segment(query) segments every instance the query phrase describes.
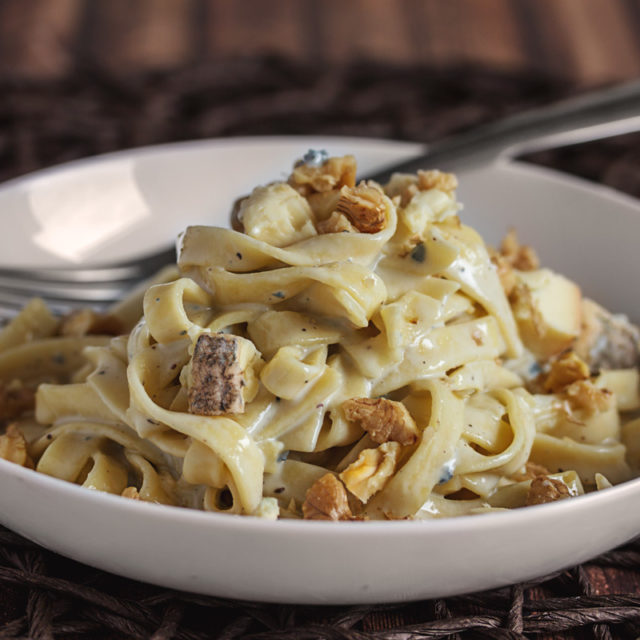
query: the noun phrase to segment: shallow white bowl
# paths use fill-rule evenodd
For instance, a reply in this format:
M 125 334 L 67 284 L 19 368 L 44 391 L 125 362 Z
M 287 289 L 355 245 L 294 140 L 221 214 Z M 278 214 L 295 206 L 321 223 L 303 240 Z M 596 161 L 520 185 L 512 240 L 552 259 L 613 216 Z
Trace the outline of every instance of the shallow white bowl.
M 427 522 L 334 523 L 286 521 L 272 522 L 147 504 L 86 490 L 0 460 L 0 522 L 46 547 L 83 562 L 122 575 L 168 587 L 221 596 L 277 602 L 328 604 L 387 602 L 444 596 L 507 585 L 581 562 L 640 534 L 640 479 L 595 494 L 510 512 Z M 188 224 L 226 224 L 231 202 L 254 185 L 286 174 L 293 160 L 310 148 L 326 148 L 331 154 L 354 153 L 364 173 L 419 152 L 419 145 L 375 140 L 304 138 L 241 139 L 178 144 L 114 154 L 45 171 L 0 186 L 0 214 L 10 230 L 0 241 L 1 262 L 11 265 L 69 265 L 91 256 L 99 263 L 161 248 Z M 516 163 L 502 163 L 463 173 L 458 197 L 466 204 L 462 218 L 495 243 L 509 227 L 516 227 L 522 240 L 538 249 L 544 263 L 578 281 L 586 294 L 613 310 L 640 319 L 640 204 L 631 198 L 566 176 Z M 58 227 L 71 222 L 90 234 L 68 243 Z M 93 226 L 113 208 L 122 213 L 119 224 Z M 129 225 L 127 206 L 135 222 Z M 14 234 L 14 220 L 22 221 Z

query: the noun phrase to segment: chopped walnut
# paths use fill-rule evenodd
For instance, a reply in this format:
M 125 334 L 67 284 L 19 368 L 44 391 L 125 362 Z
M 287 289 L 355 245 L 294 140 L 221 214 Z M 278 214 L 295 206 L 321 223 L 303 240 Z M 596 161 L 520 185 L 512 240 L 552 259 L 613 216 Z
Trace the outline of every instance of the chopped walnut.
M 18 417 L 25 413 L 34 409 L 35 403 L 35 392 L 33 389 L 26 387 L 18 380 L 14 380 L 8 384 L 0 379 L 0 420 L 10 420 Z
M 517 482 L 534 479 L 539 476 L 545 476 L 550 473 L 548 469 L 542 465 L 530 461 L 525 463 L 524 469 L 520 472 L 512 475 L 511 478 Z
M 543 316 L 540 310 L 536 304 L 530 287 L 526 284 L 522 283 L 518 283 L 512 291 L 510 297 L 510 301 L 514 310 L 516 317 L 518 317 L 517 308 L 525 310 L 530 319 L 531 324 L 533 331 L 538 338 L 542 338 L 545 334 L 545 324 Z
M 58 331 L 59 335 L 77 337 L 91 334 L 112 335 L 119 335 L 125 332 L 125 328 L 119 318 L 109 314 L 103 314 L 99 313 L 87 308 L 73 311 L 62 317 Z
M 196 343 L 191 363 L 191 377 L 188 394 L 189 404 L 189 412 L 200 415 L 220 415 L 228 413 L 240 413 L 244 411 L 244 402 L 242 391 L 244 384 L 243 372 L 239 362 L 239 339 L 235 336 L 218 333 L 200 335 Z
M 557 479 L 546 476 L 538 476 L 532 480 L 527 496 L 526 505 L 529 506 L 547 503 L 570 497 L 571 495 L 569 489 L 565 483 Z
M 348 502 L 347 494 L 344 486 L 336 476 L 331 473 L 327 473 L 313 483 L 306 493 L 305 500 L 302 506 L 303 515 L 305 519 L 324 520 L 349 520 L 353 518 Z
M 503 239 L 500 248 L 500 253 L 508 262 L 514 268 L 523 271 L 528 271 L 538 269 L 540 264 L 537 254 L 530 246 L 522 245 L 518 241 L 516 232 L 512 228 Z
M 399 203 L 401 207 L 406 207 L 410 203 L 413 198 L 419 191 L 418 186 L 416 182 L 408 182 L 404 187 L 399 195 L 400 201 Z
M 356 461 L 349 465 L 339 476 L 348 490 L 365 504 L 370 497 L 382 489 L 393 474 L 400 454 L 401 446 L 398 442 L 389 441 L 374 449 L 366 449 L 361 451 Z
M 339 213 L 344 214 L 357 230 L 363 233 L 376 233 L 385 228 L 387 221 L 386 208 L 384 200 L 384 195 L 380 188 L 371 184 L 362 183 L 355 187 L 342 187 L 341 196 L 337 204 L 336 208 Z
M 0 435 L 0 457 L 6 460 L 24 467 L 33 468 L 33 463 L 28 454 L 26 440 L 15 424 L 10 424 L 3 435 Z
M 369 433 L 373 441 L 380 444 L 391 440 L 404 445 L 410 445 L 415 443 L 419 436 L 418 428 L 410 413 L 402 403 L 382 398 L 373 398 L 362 397 L 348 399 L 342 403 L 342 408 L 346 417 L 349 421 L 358 422 L 362 428 Z
M 345 214 L 341 213 L 338 211 L 334 211 L 328 219 L 318 222 L 317 226 L 317 230 L 319 234 L 350 232 L 358 231 L 351 223 Z
M 496 266 L 497 273 L 506 296 L 510 297 L 517 285 L 517 279 L 511 264 L 505 257 L 498 253 L 494 252 L 491 256 L 491 262 Z
M 346 186 L 352 188 L 355 184 L 357 166 L 355 158 L 350 155 L 341 157 L 332 157 L 319 166 L 305 163 L 301 163 L 295 166 L 289 179 L 289 184 L 303 196 L 307 196 L 315 192 L 326 192 Z
M 544 390 L 548 392 L 555 393 L 559 392 L 574 382 L 581 380 L 587 380 L 590 376 L 590 371 L 588 365 L 573 351 L 563 353 L 559 358 L 552 361 L 550 370 L 545 379 L 543 385 Z
M 134 486 L 128 486 L 122 491 L 121 496 L 124 497 L 135 500 L 140 500 L 141 498 L 139 494 L 138 489 Z
M 579 380 L 570 384 L 563 390 L 563 394 L 574 409 L 583 409 L 590 413 L 603 412 L 615 407 L 615 396 L 610 390 L 598 387 L 590 380 Z
M 456 175 L 451 173 L 442 172 L 438 170 L 419 170 L 417 174 L 418 176 L 417 187 L 421 190 L 437 189 L 444 192 L 449 193 L 453 192 L 458 186 L 458 181 Z

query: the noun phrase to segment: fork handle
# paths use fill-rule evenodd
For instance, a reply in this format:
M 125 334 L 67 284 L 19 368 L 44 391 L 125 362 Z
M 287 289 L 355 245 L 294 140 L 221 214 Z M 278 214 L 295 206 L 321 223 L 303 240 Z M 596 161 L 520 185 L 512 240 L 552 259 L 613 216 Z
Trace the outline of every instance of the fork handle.
M 640 80 L 630 83 L 588 93 L 547 106 L 536 108 L 435 142 L 428 146 L 425 153 L 366 177 L 384 184 L 394 172 L 413 173 L 421 168 L 460 169 L 477 167 L 491 163 L 500 158 L 511 158 L 521 153 L 608 137 L 640 130 Z

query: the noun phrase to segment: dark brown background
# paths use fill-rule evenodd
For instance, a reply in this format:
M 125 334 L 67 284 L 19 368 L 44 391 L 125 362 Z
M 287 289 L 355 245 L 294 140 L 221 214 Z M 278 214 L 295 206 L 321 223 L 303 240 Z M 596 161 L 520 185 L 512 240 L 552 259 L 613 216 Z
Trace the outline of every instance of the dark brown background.
M 0 0 L 0 180 L 69 159 L 117 149 L 172 140 L 249 134 L 328 133 L 390 137 L 427 141 L 515 112 L 590 89 L 640 77 L 640 0 Z M 358 638 L 632 638 L 640 634 L 640 544 L 631 545 L 578 568 L 507 590 L 393 607 L 331 608 L 268 606 L 196 597 L 142 585 L 83 567 L 42 550 L 0 528 L 0 638 Z M 639 136 L 627 136 L 612 141 L 539 155 L 535 160 L 640 195 Z
M 344 63 L 360 60 L 402 64 L 422 63 L 441 69 L 460 63 L 561 76 L 584 87 L 633 78 L 640 75 L 640 5 L 637 0 L 141 0 L 4 0 L 0 1 L 0 73 L 32 78 L 61 78 L 81 62 L 95 60 L 117 74 L 175 69 L 186 65 L 229 58 L 274 54 L 312 63 Z

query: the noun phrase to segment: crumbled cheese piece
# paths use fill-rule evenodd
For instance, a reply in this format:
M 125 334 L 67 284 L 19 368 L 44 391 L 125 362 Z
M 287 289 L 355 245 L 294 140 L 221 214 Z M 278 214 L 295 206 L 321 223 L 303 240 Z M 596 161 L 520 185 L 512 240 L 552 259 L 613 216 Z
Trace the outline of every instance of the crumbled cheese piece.
M 307 200 L 288 184 L 281 182 L 255 188 L 249 197 L 242 201 L 238 210 L 237 217 L 243 226 L 245 234 L 276 247 L 284 247 L 316 235 L 313 212 Z
M 121 496 L 124 497 L 135 500 L 140 500 L 141 498 L 139 494 L 138 489 L 134 486 L 128 486 L 122 491 Z
M 312 486 L 307 490 L 302 508 L 304 519 L 327 520 L 349 520 L 353 518 L 348 502 L 348 497 L 344 486 L 336 476 L 331 473 L 327 473 L 314 482 Z
M 511 295 L 512 308 L 521 337 L 526 347 L 532 351 L 538 358 L 545 360 L 571 347 L 580 332 L 581 314 L 581 293 L 578 286 L 566 278 L 547 269 L 517 272 L 518 283 Z
M 582 302 L 582 321 L 580 334 L 574 348 L 579 355 L 589 364 L 592 371 L 596 371 L 600 369 L 621 369 L 638 367 L 640 363 L 640 330 L 623 315 L 614 315 L 591 300 L 585 298 Z
M 348 399 L 342 403 L 343 412 L 348 420 L 359 423 L 362 428 L 368 432 L 374 442 L 383 443 L 390 440 L 398 442 L 403 445 L 411 445 L 417 441 L 419 434 L 415 421 L 407 409 L 402 403 L 382 398 L 372 398 L 363 397 Z

